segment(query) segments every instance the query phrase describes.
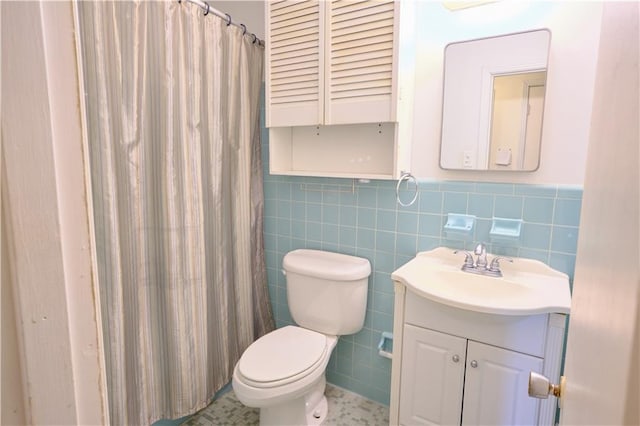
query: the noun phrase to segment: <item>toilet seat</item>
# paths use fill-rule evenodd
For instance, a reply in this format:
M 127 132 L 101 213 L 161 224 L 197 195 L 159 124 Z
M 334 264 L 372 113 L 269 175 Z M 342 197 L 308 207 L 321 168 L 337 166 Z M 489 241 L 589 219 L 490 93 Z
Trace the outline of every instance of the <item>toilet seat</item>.
M 247 348 L 238 363 L 237 370 L 246 384 L 260 388 L 270 388 L 284 385 L 298 380 L 310 374 L 319 367 L 324 366 L 324 359 L 327 353 L 327 337 L 323 334 L 296 326 L 286 326 L 263 336 Z

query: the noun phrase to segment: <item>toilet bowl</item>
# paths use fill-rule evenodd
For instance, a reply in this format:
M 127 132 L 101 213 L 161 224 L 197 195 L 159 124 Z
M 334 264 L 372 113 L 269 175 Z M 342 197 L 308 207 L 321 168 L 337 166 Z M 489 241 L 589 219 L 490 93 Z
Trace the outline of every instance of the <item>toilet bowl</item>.
M 324 392 L 326 384 L 325 371 L 331 355 L 340 335 L 356 333 L 363 327 L 366 308 L 367 284 L 371 269 L 366 259 L 340 254 L 315 250 L 295 250 L 284 256 L 283 271 L 286 277 L 288 302 L 292 317 L 298 326 L 290 325 L 275 330 L 259 338 L 246 349 L 234 369 L 232 385 L 237 398 L 247 406 L 260 408 L 260 425 L 319 425 L 326 418 L 328 407 Z
M 337 336 L 330 336 L 295 326 L 286 326 L 270 333 L 257 340 L 246 350 L 234 369 L 232 386 L 237 397 L 244 405 L 260 408 L 260 425 L 307 424 L 319 424 L 326 417 L 327 405 L 324 395 L 325 383 L 325 371 L 332 352 L 338 340 Z

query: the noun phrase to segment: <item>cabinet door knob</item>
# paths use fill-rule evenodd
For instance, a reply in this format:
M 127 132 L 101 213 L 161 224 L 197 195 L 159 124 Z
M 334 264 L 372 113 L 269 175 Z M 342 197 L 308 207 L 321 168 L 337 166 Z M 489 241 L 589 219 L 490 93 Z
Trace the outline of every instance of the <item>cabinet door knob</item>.
M 453 354 L 452 359 L 454 363 L 458 363 L 460 359 L 458 355 L 456 355 L 458 354 L 454 355 Z
M 477 368 L 478 364 L 476 360 L 472 360 L 470 363 L 471 367 L 473 368 Z

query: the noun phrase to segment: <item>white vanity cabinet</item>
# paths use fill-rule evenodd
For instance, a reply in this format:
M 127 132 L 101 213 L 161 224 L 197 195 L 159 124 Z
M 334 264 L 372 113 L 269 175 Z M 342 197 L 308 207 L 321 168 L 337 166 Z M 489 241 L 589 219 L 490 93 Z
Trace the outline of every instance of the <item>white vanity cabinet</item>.
M 559 378 L 566 314 L 500 315 L 469 311 L 435 302 L 414 293 L 403 284 L 395 281 L 394 347 L 392 381 L 390 424 L 413 425 L 449 425 L 453 424 L 472 425 L 552 425 L 555 419 L 556 399 L 539 400 L 527 396 L 529 371 L 539 372 L 555 380 Z
M 413 15 L 409 10 L 412 2 L 370 0 L 358 1 L 331 0 L 327 1 L 312 0 L 294 1 L 266 1 L 266 125 L 269 129 L 270 157 L 270 174 L 374 178 L 396 178 L 402 170 L 408 170 L 410 160 L 411 112 L 413 101 Z

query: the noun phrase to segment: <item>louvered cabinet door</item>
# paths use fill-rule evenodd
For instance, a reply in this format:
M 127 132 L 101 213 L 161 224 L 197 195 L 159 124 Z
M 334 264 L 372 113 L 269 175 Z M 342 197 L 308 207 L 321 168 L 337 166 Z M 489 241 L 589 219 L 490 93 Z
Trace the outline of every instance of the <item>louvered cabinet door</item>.
M 327 69 L 325 92 L 325 124 L 346 124 L 388 122 L 396 121 L 397 89 L 397 71 L 392 64 L 397 63 L 398 43 L 399 1 L 369 0 L 335 0 L 327 2 L 327 21 L 328 35 L 325 42 Z
M 324 14 L 324 2 L 316 0 L 267 1 L 268 20 L 267 18 L 266 70 L 267 127 L 292 126 L 301 126 L 322 124 L 324 112 L 323 90 L 324 70 L 324 45 L 323 38 Z

